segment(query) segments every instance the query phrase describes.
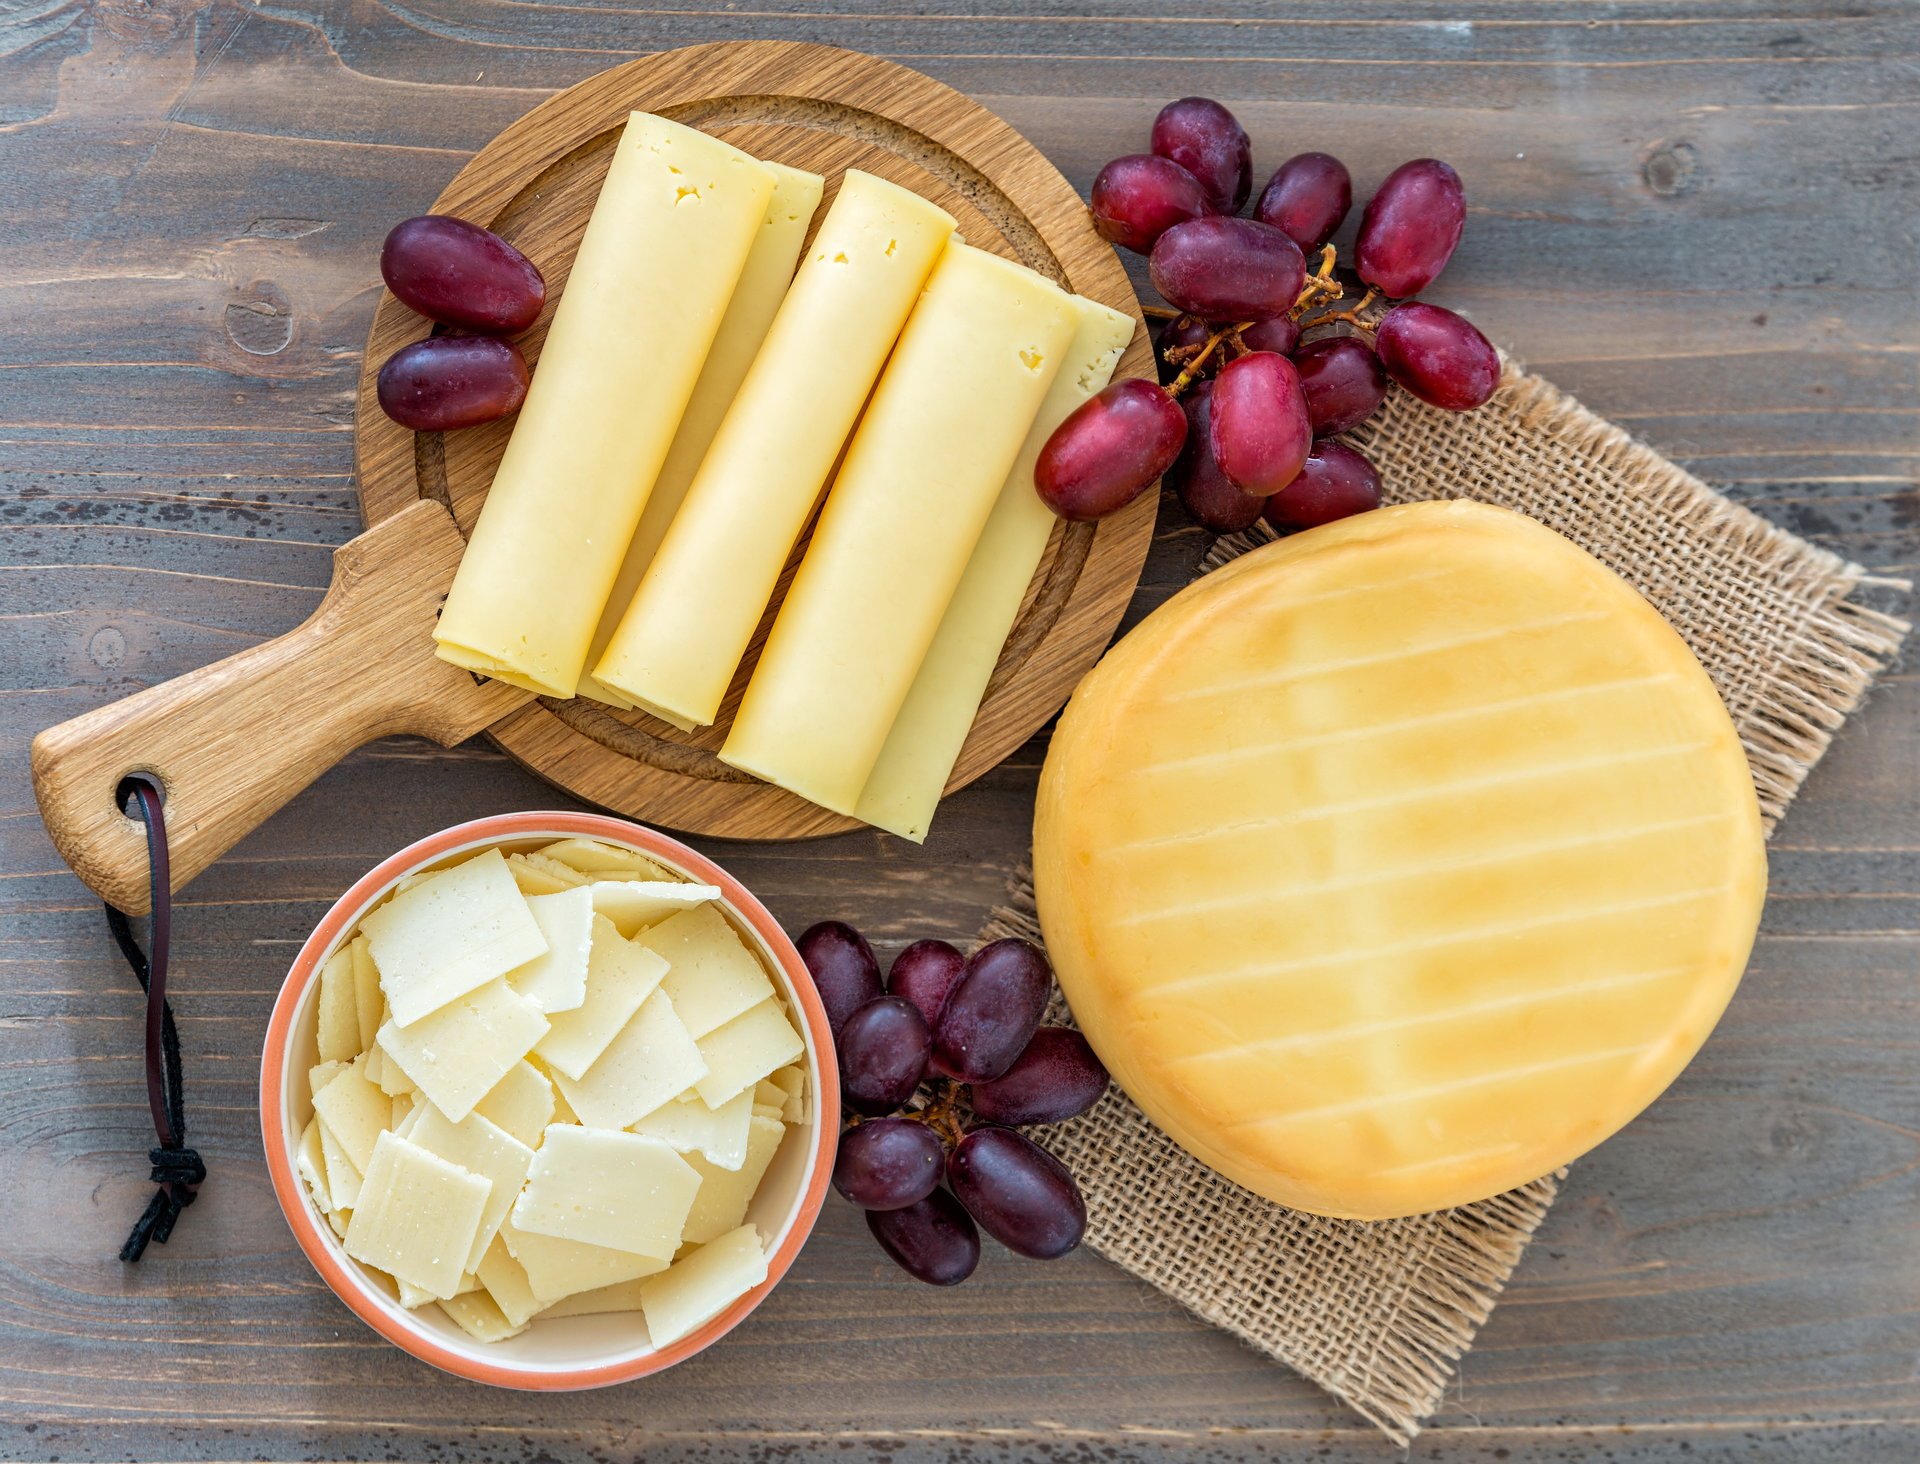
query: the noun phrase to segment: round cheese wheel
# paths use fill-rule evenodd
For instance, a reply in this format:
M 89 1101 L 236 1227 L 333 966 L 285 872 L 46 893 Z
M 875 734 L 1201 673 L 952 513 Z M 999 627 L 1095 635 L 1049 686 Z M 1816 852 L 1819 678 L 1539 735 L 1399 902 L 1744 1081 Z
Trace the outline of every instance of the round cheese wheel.
M 1277 1202 L 1320 1214 L 1372 1220 L 1481 1200 L 1555 1170 L 1608 1137 L 1647 1106 L 1695 1054 L 1729 1000 L 1750 952 L 1766 884 L 1760 813 L 1738 735 L 1705 672 L 1662 616 L 1612 571 L 1553 531 L 1508 511 L 1457 501 L 1380 509 L 1255 550 L 1185 589 L 1131 632 L 1080 685 L 1053 738 L 1040 786 L 1034 839 L 1039 912 L 1050 956 L 1079 1024 L 1124 1091 L 1181 1146 L 1230 1179 Z

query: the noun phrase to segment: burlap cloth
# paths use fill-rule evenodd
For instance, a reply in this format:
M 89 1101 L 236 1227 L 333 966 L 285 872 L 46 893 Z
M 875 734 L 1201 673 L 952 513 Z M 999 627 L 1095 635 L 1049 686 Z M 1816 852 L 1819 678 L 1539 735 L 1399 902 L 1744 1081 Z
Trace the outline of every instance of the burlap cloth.
M 1634 584 L 1677 628 L 1710 673 L 1741 732 L 1769 832 L 1909 627 L 1855 600 L 1864 587 L 1900 588 L 1768 524 L 1591 413 L 1548 383 L 1509 366 L 1499 394 L 1479 412 L 1459 416 L 1424 407 L 1402 391 L 1352 439 L 1379 465 L 1389 501 L 1466 497 L 1522 511 L 1573 539 Z M 1375 1224 L 1332 1220 L 1287 1210 L 1240 1188 L 1186 1155 L 1115 1089 L 1087 1116 L 1049 1130 L 1044 1141 L 1074 1171 L 1088 1199 L 1090 1247 L 1209 1321 L 1322 1386 L 1404 1445 L 1431 1412 L 1557 1194 L 1556 1175 L 1471 1207 Z M 1021 879 L 982 934 L 1039 937 L 1030 879 Z M 1211 546 L 1203 573 L 1274 537 L 1264 525 Z

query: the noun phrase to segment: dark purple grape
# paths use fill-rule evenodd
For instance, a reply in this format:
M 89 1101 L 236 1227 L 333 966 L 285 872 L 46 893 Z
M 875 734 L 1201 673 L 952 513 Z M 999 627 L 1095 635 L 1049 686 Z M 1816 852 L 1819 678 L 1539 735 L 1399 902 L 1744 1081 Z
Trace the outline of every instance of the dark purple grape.
M 1058 1123 L 1088 1111 L 1106 1091 L 1110 1079 L 1106 1069 L 1079 1031 L 1062 1027 L 1041 1027 L 1015 1064 L 998 1079 L 971 1086 L 968 1099 L 975 1114 L 988 1122 L 1012 1126 Z
M 887 993 L 913 1002 L 931 1029 L 936 1022 L 950 990 L 964 970 L 966 958 L 949 943 L 935 939 L 924 939 L 911 943 L 895 957 L 887 977 Z
M 386 285 L 405 306 L 430 319 L 483 334 L 504 334 L 524 330 L 535 321 L 545 301 L 546 289 L 542 274 L 524 255 L 492 231 L 453 216 L 425 215 L 408 219 L 391 229 L 383 245 L 379 266 Z
M 1026 941 L 1010 937 L 994 941 L 975 951 L 949 994 L 934 1031 L 935 1064 L 947 1074 L 967 1082 L 984 1082 L 1000 1076 L 1012 1066 L 1036 1032 L 1052 989 L 1052 970 L 1041 950 Z
M 398 424 L 419 432 L 444 432 L 477 425 L 503 418 L 520 408 L 530 383 L 524 359 L 511 343 L 490 337 L 439 336 L 421 340 L 399 348 L 381 368 L 376 382 L 377 398 L 383 411 Z
M 1275 172 L 1257 202 L 1253 217 L 1286 233 L 1304 252 L 1319 249 L 1333 236 L 1351 208 L 1352 196 L 1351 176 L 1344 165 L 1326 153 L 1305 152 L 1288 159 Z
M 1194 176 L 1175 162 L 1149 154 L 1133 154 L 1114 159 L 1103 167 L 1092 185 L 1089 206 L 1097 232 L 1114 243 L 1144 255 L 1150 252 L 1157 239 L 1172 225 L 1213 212 L 1205 190 Z
M 880 1117 L 863 1122 L 841 1135 L 832 1177 L 835 1188 L 849 1201 L 866 1210 L 896 1210 L 923 1200 L 938 1187 L 944 1170 L 945 1150 L 940 1138 L 924 1123 L 909 1117 Z
M 1174 306 L 1191 315 L 1213 322 L 1246 322 L 1287 314 L 1297 301 L 1306 277 L 1306 263 L 1297 245 L 1281 231 L 1253 220 L 1213 215 L 1178 224 L 1163 233 L 1150 254 L 1150 274 L 1156 289 Z
M 845 921 L 829 920 L 811 925 L 797 940 L 796 947 L 814 982 L 825 1007 L 831 1031 L 837 1034 L 848 1017 L 859 1007 L 882 994 L 881 972 L 869 942 Z
M 837 1037 L 842 1094 L 849 1107 L 864 1115 L 889 1114 L 908 1102 L 926 1073 L 930 1047 L 928 1026 L 913 1003 L 898 997 L 880 996 L 864 1004 L 847 1018 Z
M 1182 315 L 1170 322 L 1162 329 L 1157 342 L 1168 381 L 1176 377 L 1196 358 L 1213 334 L 1213 328 L 1191 316 Z M 1224 342 L 1209 353 L 1196 374 L 1199 378 L 1215 375 L 1231 354 Z
M 1452 411 L 1472 410 L 1487 402 L 1498 385 L 1501 370 L 1497 351 L 1481 332 L 1461 316 L 1444 308 L 1418 302 L 1397 305 L 1382 318 L 1376 333 L 1375 348 L 1384 367 L 1393 380 L 1427 403 Z
M 978 1263 L 980 1252 L 979 1234 L 971 1217 L 950 1193 L 938 1188 L 923 1199 L 900 1209 L 866 1212 L 868 1228 L 883 1250 L 908 1274 L 925 1283 L 942 1286 L 956 1285 L 971 1276 Z
M 1246 493 L 1231 482 L 1220 469 L 1212 453 L 1210 428 L 1212 381 L 1199 380 L 1190 387 L 1181 400 L 1189 421 L 1188 439 L 1166 480 L 1176 492 L 1189 515 L 1199 524 L 1217 534 L 1240 532 L 1250 526 L 1259 518 L 1265 499 Z
M 979 1225 L 1011 1250 L 1034 1259 L 1055 1259 L 1076 1247 L 1085 1233 L 1086 1217 L 1085 1203 L 1071 1174 L 1057 1158 L 1023 1134 L 1005 1127 L 983 1127 L 966 1134 L 948 1160 L 947 1177 L 954 1194 Z
M 1296 371 L 1286 358 L 1271 352 L 1254 352 L 1231 362 L 1215 381 L 1211 402 L 1210 441 L 1212 453 L 1224 475 L 1246 492 L 1263 498 L 1284 488 L 1299 471 L 1313 442 L 1311 424 Z
M 1315 437 L 1328 437 L 1347 432 L 1371 416 L 1385 399 L 1390 381 L 1375 351 L 1357 336 L 1338 336 L 1311 342 L 1293 355 Z
M 1186 417 L 1177 404 L 1158 384 L 1139 378 L 1126 378 L 1109 384 L 1068 416 L 1045 443 L 1035 465 L 1035 485 L 1040 497 L 1055 514 L 1072 521 L 1093 521 L 1116 512 L 1152 486 L 1174 462 L 1186 437 Z
M 1251 149 L 1249 137 L 1232 112 L 1216 101 L 1200 97 L 1187 97 L 1167 104 L 1156 117 L 1149 141 L 1153 154 L 1176 163 L 1198 180 L 1215 208 L 1226 213 L 1238 212 L 1252 190 Z
M 1316 442 L 1298 476 L 1283 490 L 1266 501 L 1265 516 L 1275 527 L 1289 529 L 1314 527 L 1378 507 L 1382 499 L 1377 471 L 1363 454 L 1341 442 L 1329 439 Z
M 1365 208 L 1356 240 L 1355 266 L 1361 278 L 1391 298 L 1402 299 L 1418 294 L 1440 274 L 1460 241 L 1466 214 L 1463 183 L 1456 171 L 1442 161 L 1419 158 L 1401 165 L 1388 176 Z
M 1299 343 L 1300 327 L 1290 315 L 1282 315 L 1255 322 L 1239 333 L 1239 340 L 1250 351 L 1270 351 L 1290 357 Z

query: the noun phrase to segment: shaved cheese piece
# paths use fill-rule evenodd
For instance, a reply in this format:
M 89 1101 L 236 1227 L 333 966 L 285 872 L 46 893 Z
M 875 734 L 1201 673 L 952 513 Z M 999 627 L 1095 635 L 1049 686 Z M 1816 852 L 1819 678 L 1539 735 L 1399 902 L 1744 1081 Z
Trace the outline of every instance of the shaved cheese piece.
M 512 1210 L 513 1223 L 518 1230 L 669 1260 L 680 1243 L 683 1227 L 701 1178 L 670 1145 L 649 1136 L 559 1125 L 551 1127 L 536 1154 L 525 1186 Z
M 395 1278 L 394 1282 L 401 1304 L 409 1309 L 414 1309 L 432 1302 L 443 1300 L 408 1282 Z M 482 1290 L 482 1284 L 476 1275 L 469 1273 L 462 1276 L 454 1294 L 456 1298 Z
M 774 1106 L 784 1108 L 786 1096 L 785 1090 L 769 1076 L 756 1083 L 754 1090 L 754 1106 Z
M 549 1304 L 575 1294 L 627 1282 L 665 1270 L 669 1261 L 620 1250 L 576 1242 L 518 1229 L 510 1219 L 502 1225 L 500 1236 L 513 1258 L 520 1264 L 536 1297 Z
M 324 1215 L 335 1207 L 328 1188 L 320 1124 L 316 1118 L 310 1119 L 302 1133 L 296 1151 L 296 1167 L 306 1185 L 315 1204 Z
M 577 1081 L 592 1066 L 661 982 L 668 970 L 666 961 L 654 951 L 623 939 L 606 916 L 593 916 L 593 938 L 584 1003 L 575 1010 L 552 1016 L 549 1030 L 536 1046 L 537 1055 L 553 1070 Z
M 407 1140 L 455 1165 L 489 1179 L 492 1187 L 465 1265 L 466 1271 L 476 1270 L 488 1246 L 492 1242 L 528 1176 L 536 1152 L 484 1118 L 472 1113 L 455 1124 L 428 1103 L 406 1133 Z
M 805 1070 L 795 1064 L 781 1069 L 772 1074 L 771 1080 L 785 1092 L 784 1118 L 787 1123 L 799 1123 L 804 1121 L 805 1107 Z
M 533 1291 L 525 1270 L 507 1249 L 503 1240 L 495 1234 L 477 1266 L 478 1280 L 509 1323 L 516 1327 L 524 1326 L 544 1305 Z
M 590 887 L 577 887 L 554 894 L 528 897 L 526 903 L 547 944 L 546 952 L 507 974 L 508 984 L 548 1014 L 577 1009 L 584 1000 L 596 904 Z
M 656 1348 L 666 1347 L 707 1323 L 768 1278 L 766 1255 L 755 1228 L 744 1224 L 708 1244 L 641 1285 L 642 1306 L 650 1339 Z
M 710 1109 L 695 1093 L 664 1104 L 631 1125 L 632 1131 L 660 1138 L 682 1153 L 698 1151 L 720 1169 L 738 1170 L 745 1158 L 754 1105 L 751 1094 L 744 1091 L 718 1109 Z
M 488 1181 L 388 1132 L 380 1134 L 346 1238 L 347 1254 L 441 1298 L 452 1297 L 458 1289 L 490 1189 Z
M 364 1174 L 371 1159 L 378 1136 L 387 1129 L 391 1116 L 391 1101 L 380 1089 L 365 1078 L 365 1061 L 362 1057 L 336 1075 L 314 1098 L 314 1108 L 324 1130 L 331 1133 L 354 1166 Z
M 368 1061 L 367 1076 L 391 1097 L 409 1096 L 417 1092 L 417 1085 L 378 1043 L 377 1031 L 374 1045 L 367 1055 Z
M 718 1106 L 800 1055 L 805 1047 L 777 999 L 771 997 L 698 1040 L 699 1053 L 706 1066 L 706 1074 L 692 1085 L 710 1108 Z
M 421 1101 L 416 1094 L 408 1093 L 389 1097 L 390 1111 L 389 1127 L 396 1130 L 409 1118 Z
M 599 879 L 634 879 L 646 881 L 676 881 L 684 878 L 660 863 L 636 851 L 585 838 L 573 838 L 547 845 L 535 858 L 557 862 L 587 876 Z
M 440 1309 L 468 1335 L 483 1343 L 493 1343 L 510 1339 L 525 1330 L 525 1322 L 516 1324 L 509 1321 L 497 1304 L 485 1290 L 439 1301 Z
M 551 1070 L 543 1070 L 543 1075 L 548 1078 L 554 1095 L 554 1112 L 552 1122 L 580 1125 L 582 1121 L 558 1086 L 558 1075 Z
M 308 1072 L 310 1096 L 316 1097 L 323 1088 L 348 1066 L 348 1061 L 330 1060 L 311 1067 Z
M 318 1123 L 328 1192 L 336 1209 L 352 1209 L 358 1202 L 362 1184 L 361 1172 L 348 1156 L 344 1148 L 325 1123 Z
M 647 927 L 655 925 L 684 910 L 718 900 L 720 893 L 718 887 L 675 881 L 597 881 L 591 886 L 593 909 L 611 920 L 622 936 L 631 938 Z
M 318 1000 L 318 1053 L 323 1061 L 350 1061 L 360 1050 L 359 1027 L 351 952 L 343 947 L 333 953 L 322 968 Z
M 379 985 L 378 971 L 371 956 L 368 938 L 362 935 L 355 938 L 348 947 L 353 968 L 359 1048 L 363 1051 L 372 1045 L 383 1015 L 384 997 Z
M 335 1232 L 338 1237 L 344 1240 L 347 1229 L 350 1224 L 352 1213 L 350 1209 L 341 1208 L 329 1212 L 326 1217 L 330 1226 Z
M 555 893 L 558 889 L 579 887 L 590 883 L 589 877 L 566 863 L 552 859 L 541 851 L 531 851 L 526 853 L 507 856 L 507 862 L 519 878 L 518 871 L 525 871 L 528 878 L 550 886 L 537 891 L 523 889 L 523 893 Z
M 497 848 L 445 870 L 398 896 L 362 920 L 389 1006 L 392 1024 L 405 1028 L 459 997 L 502 976 L 546 952 L 545 939 Z
M 553 1118 L 555 1102 L 554 1090 L 548 1078 L 528 1061 L 522 1059 L 475 1106 L 472 1112 L 489 1120 L 528 1148 L 537 1147 L 546 1126 Z
M 731 1171 L 717 1167 L 698 1154 L 688 1156 L 687 1162 L 700 1175 L 700 1189 L 687 1216 L 682 1238 L 684 1242 L 706 1243 L 730 1231 L 743 1222 L 752 1199 L 787 1132 L 781 1122 L 756 1116 L 751 1121 L 746 1157 L 740 1169 Z
M 454 1121 L 462 1119 L 548 1031 L 548 1022 L 532 1004 L 511 990 L 501 978 L 457 999 L 406 1028 L 390 1020 L 378 1035 L 378 1042 L 441 1112 Z
M 583 1122 L 595 1128 L 622 1129 L 704 1078 L 708 1068 L 699 1047 L 680 1022 L 671 1001 L 662 990 L 648 998 L 579 1081 L 557 1070 L 554 1082 Z
M 647 932 L 641 942 L 665 958 L 670 968 L 663 985 L 690 1033 L 698 1039 L 774 995 L 774 989 L 758 959 L 747 948 L 717 906 L 709 905 L 674 916 Z
M 626 1312 L 637 1312 L 641 1310 L 640 1289 L 645 1278 L 639 1278 L 576 1293 L 560 1300 L 545 1309 L 542 1316 L 554 1318 Z

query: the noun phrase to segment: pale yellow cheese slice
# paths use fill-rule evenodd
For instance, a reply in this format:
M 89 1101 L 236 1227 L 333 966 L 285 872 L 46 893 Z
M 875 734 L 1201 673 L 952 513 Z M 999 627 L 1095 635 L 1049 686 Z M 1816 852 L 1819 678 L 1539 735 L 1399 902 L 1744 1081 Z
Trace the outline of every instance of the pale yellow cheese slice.
M 699 1039 L 698 1053 L 706 1072 L 690 1083 L 708 1107 L 717 1107 L 744 1090 L 750 1092 L 759 1080 L 799 1057 L 805 1046 L 778 999 L 770 997 Z
M 659 986 L 668 969 L 667 962 L 653 950 L 622 938 L 608 918 L 593 915 L 593 938 L 585 998 L 579 1008 L 549 1017 L 549 1029 L 534 1047 L 537 1055 L 555 1072 L 576 1080 L 582 1077 Z
M 787 1123 L 799 1123 L 805 1120 L 805 1070 L 795 1064 L 775 1071 L 771 1076 L 773 1082 L 782 1089 L 785 1095 L 784 1118 Z
M 842 814 L 852 814 L 1041 404 L 1062 367 L 1077 324 L 1071 297 L 1032 272 L 984 251 L 954 243 L 938 263 L 862 418 L 719 756 L 722 760 Z
M 322 967 L 318 999 L 318 1053 L 323 1061 L 350 1061 L 361 1049 L 353 961 L 350 949 L 344 946 L 334 952 Z
M 309 1120 L 301 1135 L 296 1151 L 296 1166 L 317 1207 L 324 1215 L 335 1208 L 328 1188 L 320 1125 L 317 1118 Z
M 502 1225 L 500 1236 L 513 1258 L 520 1264 L 536 1297 L 549 1304 L 579 1293 L 626 1283 L 664 1270 L 670 1262 L 626 1251 L 586 1244 L 519 1230 L 510 1218 Z
M 681 1233 L 701 1180 L 697 1173 L 669 1144 L 652 1136 L 554 1124 L 536 1153 L 525 1185 L 512 1209 L 514 1227 L 520 1230 L 670 1261 L 681 1242 Z
M 916 842 L 922 842 L 986 692 L 991 677 L 1058 519 L 1036 494 L 1033 473 L 1040 450 L 1064 417 L 1108 383 L 1135 330 L 1133 317 L 1094 301 L 1074 296 L 1075 331 L 1063 365 L 1053 381 L 1002 488 L 854 809 L 857 818 Z
M 380 1135 L 344 1241 L 348 1254 L 438 1298 L 452 1298 L 458 1289 L 491 1186 L 488 1181 L 390 1133 Z
M 507 1249 L 502 1238 L 496 1232 L 476 1267 L 478 1280 L 508 1323 L 516 1328 L 523 1326 L 544 1307 L 534 1292 L 525 1270 Z
M 592 673 L 599 683 L 682 726 L 711 724 L 799 534 L 955 223 L 950 215 L 905 188 L 850 168 L 837 194 L 625 615 Z
M 379 1044 L 445 1116 L 457 1122 L 466 1116 L 534 1046 L 548 1030 L 548 1022 L 538 1009 L 498 979 L 457 999 L 404 1029 L 391 1020 L 378 1035 Z
M 363 934 L 353 939 L 348 948 L 353 967 L 359 1048 L 363 1051 L 371 1047 L 384 1015 L 384 997 L 379 984 L 379 974 L 371 956 L 368 938 Z
M 317 1097 L 321 1090 L 348 1066 L 348 1061 L 335 1059 L 319 1063 L 309 1068 L 308 1072 L 310 1097 Z
M 545 952 L 507 974 L 508 985 L 549 1015 L 575 1009 L 584 1002 L 591 945 L 595 903 L 591 887 L 582 886 L 550 894 L 526 896 L 526 905 L 547 944 Z
M 775 176 L 772 198 L 625 556 L 597 628 L 587 663 L 591 667 L 605 648 L 688 491 L 693 478 L 764 339 L 792 279 L 809 226 L 823 194 L 823 177 L 777 163 L 762 161 Z M 578 694 L 630 708 L 628 699 L 583 674 Z
M 656 990 L 628 1021 L 578 1081 L 557 1068 L 553 1072 L 555 1084 L 582 1123 L 596 1128 L 621 1129 L 687 1088 L 703 1080 L 709 1070 L 701 1049 L 680 1022 L 666 993 Z
M 335 1210 L 351 1210 L 358 1203 L 362 1185 L 361 1171 L 352 1161 L 339 1140 L 324 1123 L 318 1123 L 327 1190 Z
M 774 191 L 772 174 L 749 156 L 716 139 L 660 117 L 634 113 L 624 128 L 565 285 L 527 394 L 435 630 L 438 655 L 456 665 L 552 696 L 572 697 L 619 567 Z
M 743 1091 L 717 1109 L 710 1108 L 693 1093 L 663 1104 L 631 1125 L 631 1131 L 660 1138 L 682 1154 L 698 1151 L 719 1169 L 736 1170 L 744 1163 L 755 1105 L 753 1092 Z
M 423 1105 L 405 1135 L 408 1141 L 462 1168 L 486 1178 L 492 1186 L 463 1269 L 476 1272 L 489 1244 L 494 1240 L 529 1173 L 535 1150 L 473 1112 L 455 1124 L 430 1103 Z
M 574 1293 L 546 1307 L 540 1315 L 551 1318 L 641 1311 L 641 1278 Z M 664 1268 L 656 1267 L 654 1275 Z
M 408 1309 L 414 1309 L 435 1302 L 453 1298 L 441 1298 L 404 1280 L 393 1278 L 401 1304 Z M 465 1296 L 481 1290 L 482 1285 L 477 1276 L 468 1273 L 462 1275 L 454 1293 L 455 1298 Z
M 460 996 L 502 976 L 545 952 L 546 942 L 497 847 L 447 869 L 397 895 L 362 920 L 394 1024 L 404 1028 Z
M 633 850 L 582 837 L 576 837 L 549 844 L 540 850 L 526 855 L 526 859 L 542 868 L 560 866 L 573 871 L 583 878 L 652 881 L 671 881 L 683 878 L 658 862 Z
M 630 938 L 680 912 L 718 899 L 721 891 L 715 886 L 678 881 L 595 881 L 590 887 L 592 904 L 595 911 L 611 920 L 620 934 Z
M 554 1092 L 548 1077 L 524 1059 L 514 1065 L 486 1095 L 476 1103 L 472 1112 L 487 1119 L 530 1148 L 537 1145 L 554 1112 Z
M 706 905 L 666 920 L 645 933 L 641 943 L 664 958 L 669 968 L 662 984 L 690 1035 L 699 1038 L 775 994 L 761 962 L 750 952 L 717 906 Z
M 767 1279 L 766 1256 L 756 1230 L 748 1224 L 704 1245 L 666 1271 L 641 1283 L 641 1300 L 650 1339 L 656 1348 L 668 1346 L 721 1314 L 730 1305 Z
M 487 1291 L 481 1290 L 438 1301 L 439 1308 L 468 1335 L 481 1342 L 492 1343 L 508 1340 L 525 1330 L 526 1323 L 515 1324 L 508 1319 Z
M 339 1072 L 314 1097 L 314 1109 L 324 1131 L 332 1135 L 355 1168 L 364 1173 L 373 1153 L 377 1137 L 390 1125 L 391 1103 L 387 1095 L 365 1077 L 366 1060 L 362 1057 Z
M 1590 555 L 1530 519 L 1471 503 L 1379 509 L 1253 552 L 1187 588 L 1131 632 L 1079 687 L 1052 740 L 1035 814 L 1035 875 L 1047 948 L 1075 1016 L 1121 1088 L 1178 1143 L 1235 1182 L 1293 1208 L 1360 1219 L 1400 1216 L 1478 1201 L 1557 1169 L 1621 1127 L 1665 1089 L 1705 1039 L 1733 992 L 1751 947 L 1766 882 L 1759 811 L 1740 739 L 1704 670 L 1654 608 Z
M 520 892 L 527 897 L 555 894 L 572 887 L 584 885 L 586 881 L 580 877 L 567 878 L 529 863 L 523 855 L 507 855 L 506 863 Z
M 742 1224 L 754 1195 L 779 1148 L 786 1131 L 781 1122 L 756 1116 L 751 1122 L 747 1153 L 742 1166 L 736 1170 L 723 1169 L 696 1153 L 686 1156 L 689 1164 L 700 1176 L 700 1187 L 685 1221 L 683 1242 L 705 1244 Z

